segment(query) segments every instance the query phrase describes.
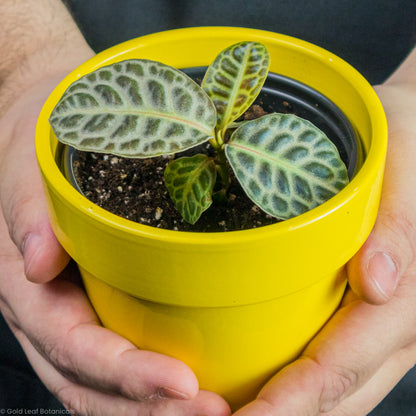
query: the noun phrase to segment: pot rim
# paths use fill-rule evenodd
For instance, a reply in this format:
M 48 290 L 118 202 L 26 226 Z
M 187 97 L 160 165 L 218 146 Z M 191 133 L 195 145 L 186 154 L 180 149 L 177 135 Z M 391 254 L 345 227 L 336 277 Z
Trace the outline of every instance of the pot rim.
M 53 192 L 66 201 L 72 209 L 89 217 L 102 227 L 109 227 L 123 232 L 131 239 L 140 236 L 155 240 L 165 240 L 178 244 L 190 244 L 219 245 L 264 238 L 269 233 L 277 234 L 284 233 L 306 226 L 317 221 L 342 207 L 355 195 L 359 187 L 373 181 L 384 161 L 387 144 L 387 124 L 383 108 L 374 90 L 361 74 L 340 58 L 325 49 L 296 38 L 272 32 L 255 29 L 227 27 L 196 27 L 194 28 L 176 29 L 156 33 L 127 41 L 99 53 L 66 76 L 50 95 L 43 106 L 37 123 L 35 144 L 39 166 Z M 166 39 L 172 41 L 189 37 L 218 38 L 230 36 L 230 32 L 235 36 L 245 39 L 278 43 L 319 60 L 323 65 L 330 66 L 352 85 L 368 108 L 371 121 L 371 142 L 363 164 L 355 176 L 345 188 L 325 203 L 297 217 L 274 224 L 253 229 L 223 232 L 201 233 L 160 229 L 128 220 L 111 213 L 93 203 L 79 193 L 67 180 L 57 164 L 55 153 L 58 146 L 48 122 L 49 115 L 64 91 L 74 80 L 100 66 L 107 64 L 116 56 L 121 61 L 126 52 L 140 48 L 140 44 L 155 45 Z

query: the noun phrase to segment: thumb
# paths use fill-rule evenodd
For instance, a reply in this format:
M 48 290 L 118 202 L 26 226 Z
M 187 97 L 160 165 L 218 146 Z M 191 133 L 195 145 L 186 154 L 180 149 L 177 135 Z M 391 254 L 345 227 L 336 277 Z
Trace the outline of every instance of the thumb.
M 37 164 L 34 147 L 34 134 L 38 111 L 38 106 L 34 112 L 26 115 L 16 123 L 7 124 L 2 119 L 3 134 L 9 135 L 8 145 L 2 149 L 0 193 L 0 198 L 4 216 L 8 225 L 10 236 L 23 255 L 26 276 L 31 281 L 41 283 L 51 280 L 61 272 L 69 261 L 69 257 L 57 240 L 50 225 L 47 213 L 46 203 L 39 170 Z
M 415 257 L 416 243 L 416 178 L 414 165 L 416 158 L 416 141 L 412 138 L 414 126 L 404 123 L 403 114 L 393 111 L 387 111 L 389 127 L 389 146 L 387 156 L 385 174 L 379 212 L 375 225 L 368 239 L 360 250 L 347 265 L 349 283 L 355 293 L 368 302 L 376 304 L 385 303 L 393 296 L 403 274 Z M 394 102 L 394 89 L 379 91 L 380 96 L 390 98 L 387 102 Z
M 400 281 L 402 275 L 414 258 L 414 243 L 416 236 L 414 226 L 415 222 L 407 218 L 407 214 L 398 210 L 393 211 L 385 207 L 381 209 L 373 231 L 361 249 L 351 260 L 347 266 L 347 270 L 349 283 L 354 292 L 364 300 L 374 304 L 383 304 L 392 298 Z

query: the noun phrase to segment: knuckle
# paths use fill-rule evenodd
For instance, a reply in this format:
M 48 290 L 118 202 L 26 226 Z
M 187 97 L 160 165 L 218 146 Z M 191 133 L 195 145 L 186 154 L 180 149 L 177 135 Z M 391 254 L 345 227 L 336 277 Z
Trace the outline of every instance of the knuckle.
M 136 400 L 140 402 L 144 402 L 148 400 L 150 398 L 148 397 L 143 394 L 139 396 L 138 395 L 136 391 L 132 388 L 130 381 L 125 378 L 127 377 L 118 377 L 113 379 L 114 388 L 117 392 L 123 396 Z
M 66 385 L 56 390 L 55 395 L 60 401 L 65 408 L 65 409 L 69 411 L 71 415 L 76 416 L 88 416 L 93 414 L 85 398 L 80 396 L 73 387 L 72 385 Z
M 274 416 L 277 414 L 277 410 L 273 404 L 266 398 L 268 397 L 262 397 L 258 396 L 256 400 L 256 404 L 257 410 L 259 415 L 266 416 Z
M 52 339 L 54 340 L 43 339 L 41 348 L 48 359 L 63 376 L 69 380 L 77 382 L 80 378 L 79 374 L 80 372 L 70 353 L 66 347 L 66 343 L 58 340 Z
M 359 382 L 359 373 L 353 370 L 345 367 L 337 366 L 326 371 L 320 399 L 321 406 L 320 411 L 323 412 L 327 412 L 335 408 L 345 396 L 352 392 Z
M 131 377 L 126 377 L 126 373 L 118 373 L 113 374 L 112 382 L 114 390 L 123 396 L 142 403 L 150 402 L 159 400 L 163 397 L 158 387 L 147 381 L 143 377 L 141 380 L 141 387 L 139 392 L 136 384 L 132 383 Z M 128 343 L 123 351 L 117 355 L 117 359 L 128 358 L 129 353 L 136 351 L 136 347 L 131 347 L 131 343 Z

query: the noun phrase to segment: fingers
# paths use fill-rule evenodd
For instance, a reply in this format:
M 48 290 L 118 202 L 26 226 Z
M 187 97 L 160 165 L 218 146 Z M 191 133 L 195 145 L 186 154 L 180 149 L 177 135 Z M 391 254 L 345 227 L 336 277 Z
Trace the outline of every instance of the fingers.
M 229 406 L 218 396 L 212 393 L 201 391 L 196 394 L 194 398 L 186 400 L 172 400 L 161 391 L 150 397 L 144 397 L 140 400 L 131 400 L 121 396 L 104 393 L 95 389 L 83 386 L 69 381 L 64 377 L 36 351 L 22 332 L 18 330 L 16 334 L 35 370 L 46 386 L 63 404 L 72 414 L 97 416 L 132 415 L 184 416 L 200 415 L 213 416 L 230 416 Z
M 349 397 L 342 401 L 339 405 L 329 412 L 325 413 L 319 416 L 365 416 L 379 404 L 383 400 L 402 378 L 413 366 L 416 361 L 416 345 L 412 345 L 410 348 L 406 348 L 395 353 L 392 357 L 388 359 L 372 378 L 360 389 Z
M 191 370 L 181 362 L 163 355 L 137 349 L 131 344 L 117 335 L 94 324 L 81 324 L 70 331 L 61 341 L 61 345 L 54 344 L 52 351 L 48 345 L 42 345 L 43 349 L 49 352 L 48 357 L 53 364 L 68 378 L 78 383 L 98 389 L 103 392 L 120 395 L 135 400 L 142 401 L 154 397 L 161 397 L 177 399 L 188 399 L 194 397 L 198 392 L 198 382 Z
M 2 158 L 0 172 L 2 179 L 0 183 L 0 197 L 4 215 L 8 226 L 10 236 L 23 255 L 27 278 L 35 282 L 44 282 L 50 280 L 60 273 L 69 261 L 69 257 L 58 242 L 50 226 L 47 214 L 46 203 L 36 159 L 34 148 L 34 134 L 38 111 L 40 107 L 40 103 L 33 104 L 29 103 L 23 118 L 15 123 L 5 123 L 9 120 L 2 120 L 2 135 L 10 138 L 9 144 L 1 152 Z
M 0 228 L 0 257 L 0 274 L 2 310 L 5 317 L 14 329 L 23 332 L 37 350 L 56 370 L 76 384 L 90 387 L 106 393 L 119 395 L 138 400 L 162 393 L 185 398 L 194 397 L 198 390 L 198 382 L 189 368 L 181 362 L 159 354 L 136 350 L 130 342 L 98 325 L 96 316 L 89 303 L 83 290 L 61 276 L 45 284 L 38 285 L 28 281 L 24 275 L 22 263 L 16 248 L 3 232 L 5 224 L 1 221 Z
M 49 389 L 69 408 L 74 409 L 81 415 L 144 415 L 148 414 L 173 415 L 213 415 L 224 416 L 229 414 L 228 405 L 217 395 L 199 392 L 197 380 L 191 370 L 182 362 L 160 354 L 139 350 L 126 340 L 110 331 L 100 327 L 82 289 L 61 277 L 42 285 L 35 284 L 26 280 L 14 246 L 0 240 L 2 258 L 0 276 L 2 280 L 2 311 L 19 339 L 35 370 Z
M 90 307 L 83 291 L 71 283 L 58 278 L 41 286 L 26 281 L 22 277 L 14 276 L 15 287 L 25 291 L 9 300 L 23 304 L 15 313 L 19 325 L 35 347 L 59 372 L 72 382 L 98 390 L 104 393 L 121 396 L 129 399 L 141 401 L 156 396 L 161 396 L 178 399 L 190 399 L 198 393 L 198 382 L 191 370 L 182 362 L 160 354 L 139 350 L 125 339 L 98 325 L 96 316 Z
M 348 265 L 349 282 L 354 291 L 363 299 L 374 304 L 381 304 L 391 299 L 395 292 L 402 276 L 415 257 L 416 245 L 416 179 L 414 162 L 416 158 L 416 142 L 408 139 L 413 137 L 416 126 L 414 115 L 405 113 L 415 108 L 416 97 L 409 93 L 408 89 L 404 91 L 399 87 L 385 86 L 379 88 L 378 92 L 388 115 L 389 137 L 389 144 L 381 202 L 378 217 L 374 228 L 368 239 L 362 248 L 354 257 Z
M 83 292 L 72 284 L 58 279 L 40 286 L 25 282 L 36 290 L 30 294 L 34 299 L 28 307 L 32 312 L 32 317 L 26 320 L 23 327 L 31 342 L 24 344 L 26 352 L 33 345 L 37 346 L 32 359 L 35 369 L 47 386 L 52 390 L 68 409 L 75 410 L 78 415 L 95 415 L 100 416 L 141 414 L 174 415 L 203 415 L 224 416 L 229 415 L 228 405 L 218 396 L 207 392 L 203 393 L 198 391 L 198 383 L 192 371 L 182 362 L 160 354 L 138 350 L 131 343 L 97 324 L 93 313 L 84 303 Z M 47 315 L 47 323 L 42 323 Z
M 348 397 L 357 391 L 371 379 L 395 351 L 402 349 L 413 341 L 414 332 L 405 323 L 413 321 L 415 313 L 410 311 L 409 303 L 394 299 L 384 306 L 369 305 L 361 301 L 354 302 L 340 310 L 310 344 L 299 359 L 282 370 L 263 388 L 256 400 L 237 412 L 235 416 L 281 415 L 296 416 L 312 416 L 325 414 L 334 410 Z
M 192 371 L 182 362 L 160 354 L 138 350 L 130 342 L 98 325 L 96 316 L 89 303 L 83 290 L 66 278 L 65 274 L 72 272 L 68 267 L 61 276 L 40 286 L 25 279 L 21 257 L 17 249 L 8 238 L 5 224 L 0 217 L 0 306 L 5 317 L 21 343 L 33 367 L 47 387 L 68 407 L 76 410 L 76 414 L 100 416 L 113 415 L 191 415 L 224 416 L 229 415 L 229 408 L 223 399 L 212 393 L 198 391 L 198 383 Z

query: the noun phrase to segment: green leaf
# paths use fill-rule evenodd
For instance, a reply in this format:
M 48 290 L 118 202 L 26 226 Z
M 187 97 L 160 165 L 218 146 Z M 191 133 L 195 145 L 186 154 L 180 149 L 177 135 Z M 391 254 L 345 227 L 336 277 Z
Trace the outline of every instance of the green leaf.
M 200 216 L 212 203 L 212 193 L 216 178 L 216 167 L 213 159 L 205 155 L 199 154 L 191 157 L 183 157 L 170 162 L 164 171 L 165 183 L 171 198 L 174 203 L 176 208 L 188 223 L 193 224 L 198 220 Z
M 58 140 L 81 150 L 111 153 L 128 157 L 150 157 L 178 152 L 195 146 L 207 140 L 212 136 L 216 118 L 216 110 L 208 96 L 195 82 L 182 72 L 164 64 L 147 60 L 125 60 L 99 69 L 78 79 L 67 89 L 52 112 L 49 120 Z
M 253 102 L 259 93 L 266 79 L 270 63 L 269 54 L 265 46 L 257 42 L 241 42 L 227 48 L 220 53 L 209 67 L 202 82 L 202 87 L 212 99 L 217 110 L 217 128 L 221 130 L 242 115 L 249 107 Z
M 348 182 L 347 170 L 340 157 L 337 149 L 324 133 L 308 121 L 290 114 L 275 114 L 267 115 L 244 124 L 235 131 L 225 148 L 225 152 L 237 178 L 247 194 L 262 210 L 275 217 L 282 219 L 287 219 L 303 213 L 321 204 L 339 192 Z

